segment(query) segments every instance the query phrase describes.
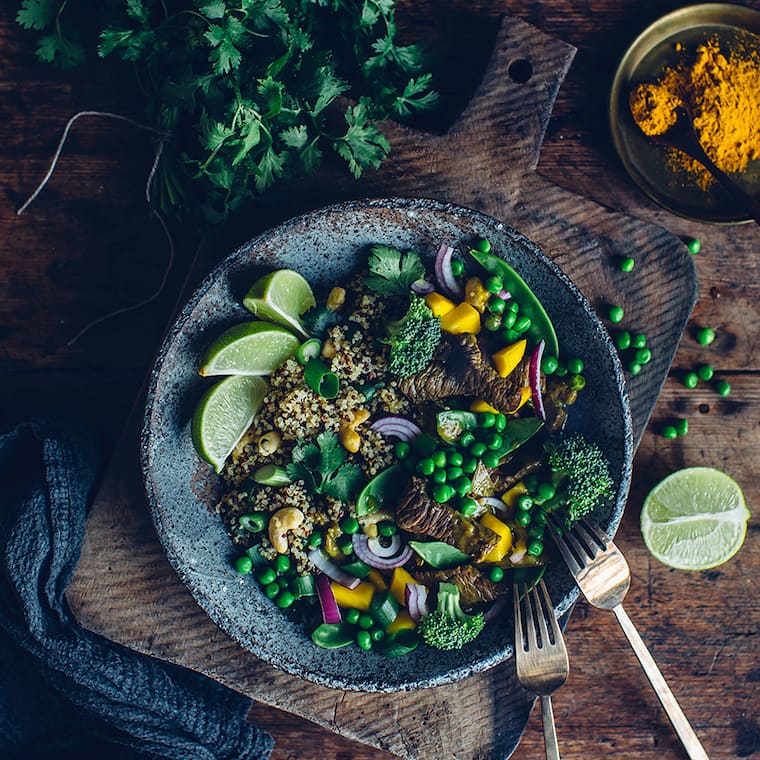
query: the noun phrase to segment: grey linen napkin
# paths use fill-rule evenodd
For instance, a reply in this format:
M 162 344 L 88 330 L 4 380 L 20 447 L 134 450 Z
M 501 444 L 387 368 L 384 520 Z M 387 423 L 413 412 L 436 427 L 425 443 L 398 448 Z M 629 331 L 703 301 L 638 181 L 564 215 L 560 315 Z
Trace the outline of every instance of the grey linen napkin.
M 79 557 L 88 502 L 98 473 L 98 449 L 91 435 L 70 421 L 46 419 L 23 424 L 0 437 L 0 754 L 3 758 L 88 757 L 128 758 L 141 756 L 190 759 L 234 758 L 267 759 L 273 747 L 271 737 L 245 720 L 252 701 L 203 676 L 136 653 L 79 627 L 63 598 Z

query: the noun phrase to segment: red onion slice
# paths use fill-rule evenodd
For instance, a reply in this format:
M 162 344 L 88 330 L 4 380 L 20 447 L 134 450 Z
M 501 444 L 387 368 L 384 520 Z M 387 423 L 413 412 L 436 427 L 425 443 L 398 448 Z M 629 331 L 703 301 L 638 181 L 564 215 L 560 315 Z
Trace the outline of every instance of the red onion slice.
M 537 416 L 544 422 L 546 417 L 541 390 L 541 364 L 545 343 L 542 339 L 534 350 L 531 356 L 529 370 L 529 381 L 531 392 L 532 403 Z
M 389 546 L 384 547 L 379 538 L 368 538 L 367 544 L 369 549 L 377 556 L 383 558 L 392 557 L 396 555 L 401 548 L 401 537 L 396 533 L 391 538 Z
M 416 281 L 411 285 L 411 289 L 415 294 L 423 296 L 432 292 L 436 289 L 433 284 L 423 279 L 421 279 Z
M 464 288 L 454 275 L 451 268 L 451 262 L 454 249 L 445 243 L 442 243 L 436 255 L 434 267 L 436 280 L 440 288 L 447 296 L 461 300 L 464 294 Z
M 320 573 L 315 576 L 315 584 L 322 612 L 323 622 L 329 624 L 339 623 L 342 621 L 341 614 L 327 575 Z
M 369 540 L 365 534 L 358 533 L 353 535 L 353 548 L 357 557 L 371 567 L 378 569 L 392 569 L 403 565 L 412 557 L 412 550 L 408 545 L 404 545 L 402 549 L 396 554 L 390 557 L 381 557 L 374 553 L 369 545 Z
M 502 288 L 497 294 L 498 297 L 506 301 L 511 299 L 511 293 L 508 291 Z
M 428 614 L 429 610 L 427 604 L 427 599 L 428 595 L 427 588 L 421 584 L 413 584 L 407 583 L 405 587 L 405 603 L 410 616 L 414 621 L 418 623 L 422 617 Z
M 400 415 L 391 415 L 375 420 L 370 427 L 370 429 L 387 437 L 396 436 L 400 441 L 410 442 L 416 438 L 421 432 L 420 427 L 412 421 Z
M 500 498 L 494 497 L 485 496 L 480 498 L 476 500 L 482 505 L 487 505 L 493 508 L 498 511 L 503 512 L 508 512 L 508 507 Z
M 320 548 L 316 548 L 308 554 L 309 561 L 323 573 L 331 579 L 350 589 L 354 589 L 360 582 L 360 578 L 351 575 L 343 570 L 326 556 Z

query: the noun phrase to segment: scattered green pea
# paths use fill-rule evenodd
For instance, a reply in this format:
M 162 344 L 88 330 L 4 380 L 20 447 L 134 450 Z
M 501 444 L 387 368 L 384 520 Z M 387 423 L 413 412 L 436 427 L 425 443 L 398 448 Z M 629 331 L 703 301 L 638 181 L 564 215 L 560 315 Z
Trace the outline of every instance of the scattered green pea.
M 701 240 L 694 238 L 687 240 L 687 245 L 689 252 L 693 255 L 697 255 L 701 250 Z
M 267 598 L 271 599 L 275 599 L 280 593 L 281 589 L 278 583 L 275 581 L 270 583 L 266 586 L 264 591 Z
M 263 531 L 267 523 L 266 516 L 261 513 L 254 513 L 252 514 L 244 515 L 239 518 L 239 523 L 241 528 L 250 532 L 258 532 Z
M 622 272 L 626 273 L 630 273 L 634 269 L 635 265 L 635 260 L 631 257 L 623 257 L 619 262 L 619 268 Z
M 465 516 L 472 516 L 477 512 L 478 508 L 478 504 L 476 500 L 472 497 L 464 496 L 460 501 L 459 509 L 461 513 Z
M 378 525 L 378 532 L 383 536 L 390 537 L 396 534 L 397 530 L 397 527 L 395 523 L 390 521 L 381 521 Z
M 452 451 L 447 454 L 447 461 L 449 465 L 454 466 L 460 467 L 463 463 L 463 456 L 460 452 Z
M 409 456 L 410 452 L 410 447 L 408 443 L 404 441 L 400 441 L 395 444 L 394 451 L 396 457 L 401 460 L 405 459 Z
M 337 543 L 339 548 L 344 555 L 348 556 L 352 554 L 353 550 L 353 542 L 350 535 L 348 535 L 340 538 Z
M 516 502 L 519 510 L 528 511 L 533 507 L 534 503 L 533 499 L 527 494 L 523 494 L 519 496 Z
M 537 494 L 542 500 L 546 500 L 550 499 L 554 497 L 556 493 L 556 488 L 552 483 L 548 482 L 544 482 L 539 485 L 537 489 Z
M 234 563 L 236 571 L 241 574 L 251 574 L 253 567 L 253 563 L 250 557 L 243 555 L 245 556 L 238 557 Z
M 445 483 L 447 480 L 447 475 L 445 469 L 440 468 L 435 470 L 432 475 L 432 479 L 434 483 L 439 484 Z
M 556 357 L 550 356 L 548 355 L 543 358 L 541 364 L 541 369 L 546 375 L 550 375 L 554 373 L 558 367 L 559 363 Z
M 489 428 L 495 426 L 496 417 L 493 412 L 486 411 L 479 414 L 477 419 L 480 427 L 485 428 Z
M 673 426 L 679 436 L 687 435 L 688 431 L 688 420 L 685 418 L 680 418 L 675 422 Z
M 619 323 L 623 320 L 624 316 L 624 309 L 619 306 L 610 306 L 608 313 L 609 320 L 613 323 Z
M 383 629 L 378 627 L 374 627 L 369 631 L 372 641 L 375 642 L 381 641 L 385 638 L 386 634 Z
M 517 319 L 516 313 L 510 311 L 506 311 L 502 316 L 501 325 L 505 330 L 511 330 L 514 326 Z
M 461 276 L 464 272 L 465 267 L 464 262 L 458 259 L 452 259 L 450 265 L 451 271 L 454 276 Z
M 272 583 L 276 580 L 276 574 L 274 570 L 270 567 L 262 567 L 257 571 L 256 575 L 257 579 L 262 585 L 266 586 Z
M 532 321 L 529 317 L 525 316 L 520 316 L 515 323 L 514 327 L 515 333 L 521 334 L 529 330 L 532 325 Z
M 276 570 L 279 574 L 283 574 L 289 570 L 291 566 L 291 560 L 287 555 L 283 554 L 279 554 L 275 561 L 275 566 Z
M 534 473 L 530 473 L 523 479 L 523 483 L 529 491 L 534 492 L 538 486 L 538 476 Z
M 546 526 L 547 522 L 547 514 L 542 508 L 532 514 L 532 524 L 542 526 Z
M 673 439 L 677 437 L 678 433 L 676 427 L 669 424 L 665 424 L 661 429 L 661 434 L 664 438 L 669 439 Z
M 534 524 L 529 528 L 528 533 L 529 537 L 539 540 L 543 540 L 544 536 L 544 527 Z
M 507 302 L 507 310 L 513 313 L 517 314 L 520 309 L 519 303 L 513 299 Z
M 501 413 L 497 413 L 495 416 L 495 422 L 494 427 L 497 432 L 501 433 L 505 428 L 507 423 L 507 419 L 505 415 Z
M 559 365 L 556 369 L 554 373 L 556 376 L 561 377 L 565 376 L 568 372 L 567 368 L 561 365 Z
M 491 332 L 495 332 L 499 330 L 502 325 L 502 319 L 500 315 L 496 313 L 491 313 L 484 319 L 483 323 L 486 329 Z
M 341 530 L 345 533 L 351 535 L 357 533 L 359 529 L 359 523 L 357 519 L 351 516 L 348 516 L 341 521 L 340 526 Z
M 501 277 L 497 275 L 493 275 L 488 277 L 485 281 L 484 285 L 486 290 L 490 293 L 494 294 L 498 294 L 503 288 L 503 281 Z M 504 301 L 501 299 L 499 299 L 503 305 Z
M 696 333 L 696 338 L 697 342 L 701 345 L 709 345 L 714 341 L 716 336 L 714 331 L 709 327 L 703 327 L 698 329 Z
M 636 351 L 635 358 L 636 362 L 643 365 L 648 363 L 651 361 L 652 355 L 650 348 L 641 348 Z
M 584 368 L 584 363 L 580 358 L 574 357 L 569 359 L 567 363 L 567 368 L 570 373 L 578 375 L 582 373 Z
M 498 450 L 502 448 L 503 444 L 503 440 L 502 436 L 498 433 L 493 433 L 487 437 L 485 441 L 486 445 L 489 450 Z
M 703 364 L 698 367 L 697 372 L 700 379 L 706 382 L 710 381 L 713 377 L 714 373 L 714 369 L 712 365 L 708 364 Z
M 539 556 L 543 553 L 544 547 L 543 542 L 537 539 L 533 539 L 528 545 L 527 549 L 527 553 L 533 556 Z
M 347 623 L 353 624 L 357 624 L 361 615 L 360 611 L 355 608 L 349 608 L 345 613 L 345 619 Z
M 366 630 L 362 630 L 357 633 L 356 638 L 356 643 L 361 649 L 365 651 L 369 651 L 372 647 L 372 639 L 370 633 Z
M 637 376 L 642 370 L 642 365 L 635 361 L 633 361 L 628 364 L 628 372 L 633 376 Z
M 461 435 L 459 441 L 460 445 L 466 448 L 468 447 L 476 441 L 475 435 L 468 431 Z
M 583 389 L 586 384 L 586 380 L 584 376 L 575 374 L 577 375 L 573 375 L 570 381 L 570 388 L 577 391 Z
M 478 459 L 473 457 L 469 457 L 464 460 L 462 465 L 462 469 L 464 473 L 470 475 L 474 473 L 477 469 L 478 463 Z
M 428 457 L 423 459 L 418 462 L 416 467 L 419 474 L 424 476 L 428 476 L 432 475 L 436 467 L 434 462 L 432 458 Z
M 470 446 L 470 453 L 475 457 L 479 457 L 483 455 L 487 449 L 487 444 L 477 441 Z
M 430 456 L 436 468 L 442 468 L 446 466 L 447 462 L 447 455 L 445 451 L 441 450 L 437 450 Z
M 715 384 L 715 390 L 720 396 L 725 397 L 729 395 L 731 391 L 731 387 L 729 382 L 725 380 L 718 380 Z
M 615 337 L 615 344 L 619 350 L 627 350 L 631 345 L 631 335 L 629 332 L 624 330 L 617 333 Z
M 633 334 L 631 340 L 631 347 L 637 349 L 641 349 L 647 346 L 647 338 L 643 333 Z
M 295 600 L 294 594 L 290 591 L 286 589 L 282 589 L 274 601 L 280 609 L 285 609 L 291 606 Z
M 463 475 L 463 471 L 461 467 L 457 466 L 453 466 L 448 468 L 445 472 L 446 472 L 447 480 L 452 482 Z
M 454 496 L 455 492 L 454 488 L 447 483 L 435 485 L 433 492 L 433 497 L 436 502 L 440 503 L 444 503 L 450 500 Z
M 683 382 L 684 386 L 690 389 L 696 388 L 699 378 L 696 372 L 690 371 L 685 374 L 683 378 Z
M 363 629 L 368 630 L 374 626 L 374 620 L 371 615 L 366 613 L 362 613 L 358 620 L 358 625 Z
M 489 240 L 485 238 L 480 238 L 482 239 L 477 240 L 474 246 L 476 249 L 484 253 L 489 253 L 491 249 L 491 244 Z
M 492 582 L 500 582 L 504 577 L 504 571 L 500 566 L 495 566 L 490 569 L 489 573 L 489 577 Z
M 462 476 L 453 483 L 454 490 L 461 496 L 468 494 L 472 488 L 472 481 L 465 476 Z
M 516 342 L 520 337 L 520 333 L 515 329 L 504 329 L 501 334 L 502 339 L 505 345 L 510 345 Z
M 486 451 L 483 455 L 481 461 L 485 467 L 491 469 L 496 468 L 499 464 L 501 458 L 497 452 L 493 451 Z
M 521 526 L 526 527 L 531 523 L 531 516 L 529 512 L 523 511 L 518 511 L 514 518 Z

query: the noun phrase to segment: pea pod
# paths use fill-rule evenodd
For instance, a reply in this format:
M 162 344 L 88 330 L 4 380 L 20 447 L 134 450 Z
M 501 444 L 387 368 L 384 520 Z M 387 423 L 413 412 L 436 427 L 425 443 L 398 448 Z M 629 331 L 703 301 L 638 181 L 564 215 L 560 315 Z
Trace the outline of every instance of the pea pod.
M 541 429 L 544 423 L 536 417 L 528 417 L 508 421 L 501 434 L 503 445 L 492 453 L 500 459 L 514 451 L 526 442 Z
M 470 556 L 456 548 L 444 542 L 436 541 L 425 542 L 413 541 L 409 541 L 408 544 L 427 564 L 436 569 L 448 569 L 462 564 L 470 560 Z
M 331 649 L 343 647 L 352 644 L 355 639 L 355 627 L 348 623 L 335 623 L 331 624 L 323 623 L 316 628 L 312 634 L 312 640 L 316 645 L 327 649 Z
M 476 250 L 470 250 L 470 254 L 481 267 L 491 274 L 501 277 L 504 289 L 508 291 L 519 306 L 521 315 L 529 317 L 531 321 L 531 325 L 526 333 L 530 338 L 534 345 L 544 339 L 547 352 L 551 355 L 556 357 L 560 354 L 556 333 L 549 317 L 541 303 L 522 278 L 514 269 L 503 260 L 492 254 Z
M 369 481 L 357 498 L 356 507 L 357 516 L 366 516 L 382 508 L 387 504 L 395 505 L 396 501 L 406 484 L 406 479 L 401 476 L 401 465 L 392 465 Z
M 383 643 L 381 651 L 386 657 L 393 658 L 408 654 L 416 648 L 419 642 L 419 638 L 417 634 L 414 630 L 406 629 L 402 629 L 386 639 Z

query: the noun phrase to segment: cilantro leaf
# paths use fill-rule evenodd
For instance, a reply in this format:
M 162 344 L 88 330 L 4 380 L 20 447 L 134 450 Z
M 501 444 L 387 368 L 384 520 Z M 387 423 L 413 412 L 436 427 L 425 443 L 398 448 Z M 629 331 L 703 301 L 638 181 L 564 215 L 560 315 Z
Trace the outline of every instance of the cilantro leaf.
M 347 109 L 345 117 L 349 126 L 345 135 L 334 143 L 336 152 L 348 163 L 349 169 L 355 178 L 359 178 L 365 168 L 378 168 L 390 150 L 390 144 L 375 124 L 370 121 L 369 112 L 371 105 L 364 97 L 356 105 Z
M 44 61 L 55 64 L 64 69 L 74 68 L 84 62 L 85 58 L 85 52 L 82 46 L 64 37 L 57 32 L 56 34 L 46 35 L 40 38 L 36 52 L 39 58 Z
M 43 30 L 52 24 L 55 20 L 60 8 L 60 4 L 59 0 L 23 0 L 22 5 L 17 13 L 16 18 L 17 23 L 27 29 Z
M 370 256 L 368 262 L 370 274 L 365 280 L 367 287 L 382 295 L 407 295 L 414 282 L 425 277 L 425 270 L 418 254 L 413 251 L 402 252 L 395 248 L 384 245 L 373 245 L 370 250 Z

